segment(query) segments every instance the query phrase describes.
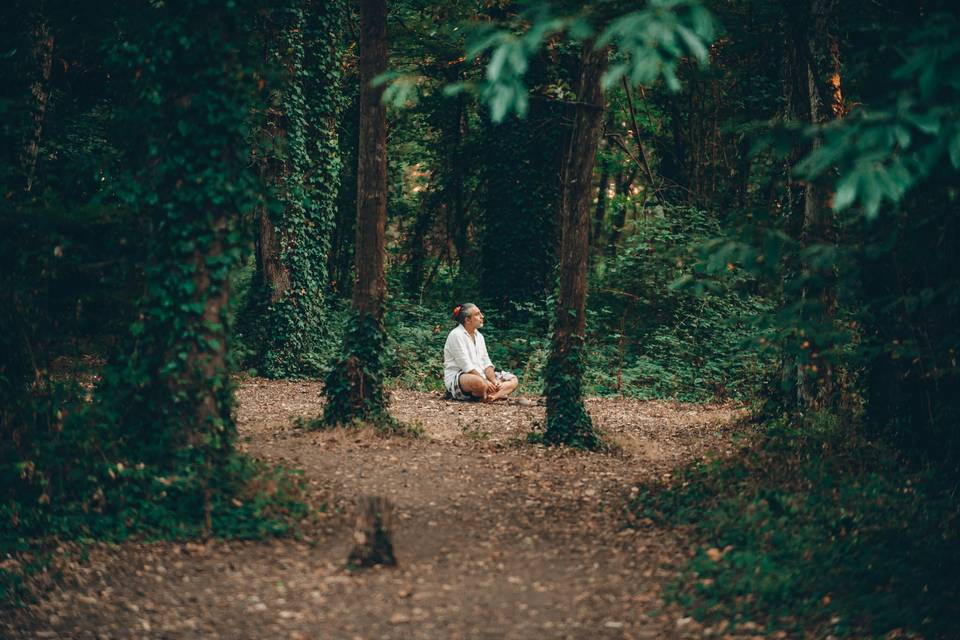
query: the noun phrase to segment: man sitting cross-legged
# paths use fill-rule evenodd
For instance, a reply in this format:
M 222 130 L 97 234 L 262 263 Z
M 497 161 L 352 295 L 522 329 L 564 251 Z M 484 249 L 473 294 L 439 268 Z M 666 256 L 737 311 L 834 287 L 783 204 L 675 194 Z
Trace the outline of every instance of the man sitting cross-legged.
M 478 330 L 483 324 L 484 317 L 480 309 L 473 303 L 465 303 L 453 309 L 453 317 L 459 325 L 448 333 L 444 349 L 444 379 L 446 390 L 451 397 L 458 400 L 477 399 L 487 402 L 505 399 L 518 387 L 518 379 L 513 373 L 495 370 L 487 352 L 484 339 Z

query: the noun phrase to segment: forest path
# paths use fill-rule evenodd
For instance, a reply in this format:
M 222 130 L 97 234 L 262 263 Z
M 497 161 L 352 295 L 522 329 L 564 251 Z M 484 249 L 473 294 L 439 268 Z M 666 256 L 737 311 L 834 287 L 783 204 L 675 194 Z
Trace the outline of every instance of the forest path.
M 730 450 L 735 408 L 615 399 L 591 399 L 587 405 L 595 421 L 622 450 L 612 455 L 547 449 L 523 441 L 532 424 L 544 419 L 544 407 L 445 402 L 438 394 L 394 391 L 391 408 L 395 416 L 424 428 L 422 439 L 380 438 L 367 431 L 310 432 L 294 426 L 294 418 L 318 416 L 321 407 L 317 382 L 244 380 L 238 392 L 241 446 L 254 456 L 303 468 L 313 499 L 332 506 L 306 541 L 283 539 L 258 542 L 160 543 L 94 547 L 88 562 L 73 566 L 66 581 L 23 613 L 20 637 L 107 638 L 344 638 L 653 638 L 700 637 L 709 632 L 660 599 L 660 590 L 689 551 L 682 532 L 658 529 L 648 522 L 630 522 L 624 507 L 636 482 L 669 475 L 677 465 L 716 450 Z M 399 567 L 350 573 L 342 568 L 352 543 L 353 503 L 362 494 L 384 495 L 398 507 L 394 541 Z

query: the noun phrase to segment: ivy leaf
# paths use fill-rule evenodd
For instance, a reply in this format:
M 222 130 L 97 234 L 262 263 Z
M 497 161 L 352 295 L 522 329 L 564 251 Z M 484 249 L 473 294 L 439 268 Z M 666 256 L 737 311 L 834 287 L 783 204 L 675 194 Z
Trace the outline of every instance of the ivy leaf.
M 857 195 L 857 186 L 859 178 L 859 174 L 855 172 L 844 175 L 839 181 L 833 201 L 833 210 L 839 212 L 851 206 L 856 199 Z
M 957 127 L 950 141 L 948 150 L 952 165 L 955 169 L 960 170 L 960 127 Z

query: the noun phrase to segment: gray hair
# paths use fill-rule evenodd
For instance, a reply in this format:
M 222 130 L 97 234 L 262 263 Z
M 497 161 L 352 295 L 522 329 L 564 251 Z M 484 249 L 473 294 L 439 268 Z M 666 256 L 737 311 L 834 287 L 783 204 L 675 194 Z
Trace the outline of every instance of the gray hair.
M 461 325 L 464 323 L 465 319 L 474 315 L 474 311 L 478 309 L 477 305 L 467 302 L 457 306 L 454 311 L 453 318 Z

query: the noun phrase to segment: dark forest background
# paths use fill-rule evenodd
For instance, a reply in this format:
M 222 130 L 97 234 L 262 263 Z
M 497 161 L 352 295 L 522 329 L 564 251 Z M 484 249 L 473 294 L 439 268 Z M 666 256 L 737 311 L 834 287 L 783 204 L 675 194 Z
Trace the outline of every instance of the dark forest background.
M 956 633 L 960 440 L 960 267 L 953 251 L 960 247 L 960 24 L 953 2 L 878 0 L 592 2 L 228 0 L 75 3 L 13 0 L 0 9 L 0 188 L 0 546 L 9 555 L 49 547 L 52 540 L 214 535 L 252 537 L 290 532 L 303 513 L 295 475 L 236 453 L 232 390 L 239 376 L 325 378 L 327 406 L 310 428 L 369 422 L 390 433 L 409 430 L 389 417 L 389 388 L 442 391 L 441 349 L 453 305 L 471 300 L 485 310 L 492 360 L 521 376 L 520 393 L 546 396 L 548 420 L 531 441 L 601 450 L 605 443 L 583 408 L 583 396 L 612 395 L 694 402 L 735 402 L 750 407 L 752 438 L 737 455 L 690 467 L 674 483 L 650 487 L 628 506 L 639 517 L 689 523 L 731 549 L 722 563 L 697 555 L 674 595 L 700 616 L 751 615 L 774 626 L 829 621 L 835 634 L 885 634 L 897 629 L 943 638 Z M 19 577 L 1 568 L 5 598 L 17 600 Z

